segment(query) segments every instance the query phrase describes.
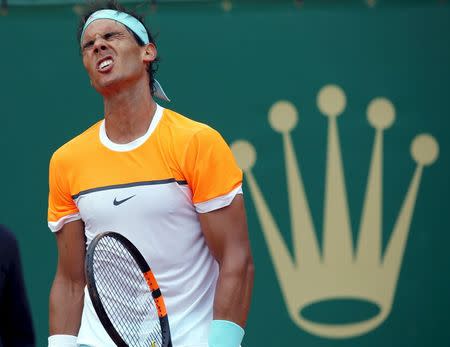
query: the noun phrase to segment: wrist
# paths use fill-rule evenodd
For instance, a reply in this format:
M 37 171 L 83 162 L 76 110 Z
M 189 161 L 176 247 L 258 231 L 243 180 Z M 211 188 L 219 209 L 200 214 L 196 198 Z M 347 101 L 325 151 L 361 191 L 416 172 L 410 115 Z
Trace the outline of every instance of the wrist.
M 58 335 L 52 335 L 48 337 L 48 347 L 77 347 L 77 337 L 72 335 L 56 334 Z
M 225 320 L 212 320 L 210 327 L 208 342 L 209 347 L 239 347 L 242 341 L 244 334 L 244 329 L 237 324 L 233 322 Z

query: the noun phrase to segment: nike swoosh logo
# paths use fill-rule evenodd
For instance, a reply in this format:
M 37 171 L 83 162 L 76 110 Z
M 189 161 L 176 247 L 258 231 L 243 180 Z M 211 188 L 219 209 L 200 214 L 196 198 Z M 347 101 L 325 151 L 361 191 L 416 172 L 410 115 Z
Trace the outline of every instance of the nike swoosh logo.
M 115 198 L 113 202 L 114 206 L 117 206 L 127 201 L 135 196 L 136 195 L 133 195 L 129 197 L 122 200 L 117 200 L 117 198 Z

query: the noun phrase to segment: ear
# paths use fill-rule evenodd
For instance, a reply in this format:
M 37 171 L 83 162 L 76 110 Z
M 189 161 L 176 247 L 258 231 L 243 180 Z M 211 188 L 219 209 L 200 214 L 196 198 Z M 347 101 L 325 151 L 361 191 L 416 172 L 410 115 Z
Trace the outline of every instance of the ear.
M 142 58 L 144 63 L 150 63 L 154 61 L 156 59 L 157 55 L 157 50 L 154 44 L 152 43 L 150 43 L 146 45 L 143 50 L 143 54 Z

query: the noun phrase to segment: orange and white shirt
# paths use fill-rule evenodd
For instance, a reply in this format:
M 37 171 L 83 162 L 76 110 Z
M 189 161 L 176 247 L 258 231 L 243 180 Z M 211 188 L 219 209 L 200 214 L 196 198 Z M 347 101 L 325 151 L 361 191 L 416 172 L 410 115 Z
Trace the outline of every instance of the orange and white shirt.
M 84 221 L 87 244 L 99 233 L 106 231 L 116 231 L 128 238 L 141 252 L 153 271 L 165 298 L 174 347 L 206 347 L 209 325 L 212 319 L 213 302 L 219 266 L 212 256 L 204 240 L 197 214 L 212 211 L 229 205 L 237 193 L 242 193 L 242 175 L 229 148 L 219 133 L 209 127 L 157 105 L 157 109 L 146 134 L 127 144 L 117 144 L 110 141 L 106 135 L 104 119 L 61 147 L 54 153 L 50 162 L 48 224 L 53 233 L 59 231 L 65 223 L 79 219 Z M 78 336 L 78 343 L 93 346 L 114 346 L 98 319 L 86 290 L 81 326 Z

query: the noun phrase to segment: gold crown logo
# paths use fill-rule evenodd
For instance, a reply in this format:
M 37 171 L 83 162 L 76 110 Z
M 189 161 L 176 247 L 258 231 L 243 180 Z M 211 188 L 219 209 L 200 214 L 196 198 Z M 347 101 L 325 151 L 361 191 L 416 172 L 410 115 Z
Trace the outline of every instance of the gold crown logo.
M 298 326 L 315 335 L 331 338 L 346 338 L 364 334 L 374 329 L 386 319 L 391 310 L 422 173 L 424 166 L 431 165 L 438 157 L 439 147 L 432 135 L 422 134 L 415 137 L 411 145 L 411 154 L 417 165 L 405 198 L 399 212 L 384 254 L 382 254 L 382 190 L 383 134 L 395 121 L 395 109 L 391 102 L 384 98 L 376 98 L 371 101 L 367 110 L 368 121 L 376 131 L 357 244 L 355 251 L 353 245 L 350 218 L 337 124 L 337 117 L 343 113 L 346 105 L 346 97 L 342 89 L 335 85 L 327 85 L 320 90 L 317 100 L 318 108 L 328 119 L 328 134 L 323 231 L 323 247 L 320 251 L 290 132 L 294 129 L 298 121 L 297 109 L 288 101 L 280 101 L 274 104 L 269 111 L 269 120 L 271 127 L 282 135 L 286 170 L 293 249 L 293 257 L 289 252 L 252 171 L 256 158 L 256 151 L 249 142 L 240 140 L 233 143 L 231 148 L 244 173 L 283 294 L 290 317 Z M 302 310 L 309 305 L 332 299 L 354 299 L 368 301 L 380 307 L 378 314 L 366 320 L 343 324 L 327 324 L 310 320 L 302 316 Z

